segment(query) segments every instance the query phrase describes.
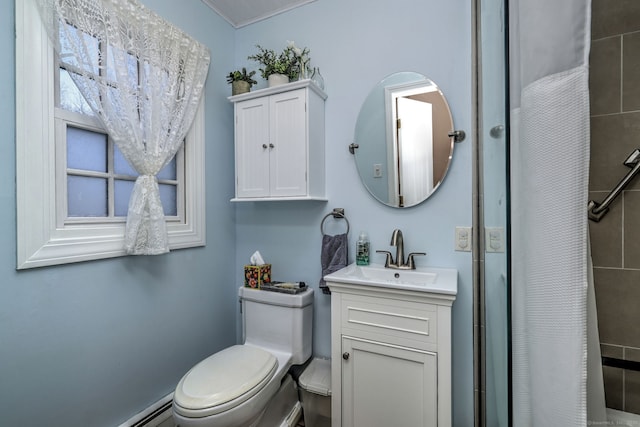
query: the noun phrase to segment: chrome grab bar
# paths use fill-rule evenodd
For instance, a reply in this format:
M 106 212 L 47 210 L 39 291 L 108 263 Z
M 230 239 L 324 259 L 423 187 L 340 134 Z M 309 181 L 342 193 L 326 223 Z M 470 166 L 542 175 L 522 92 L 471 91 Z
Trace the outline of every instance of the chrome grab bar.
M 612 202 L 623 190 L 629 183 L 640 171 L 640 149 L 635 149 L 624 162 L 625 165 L 632 168 L 627 174 L 616 186 L 602 202 L 598 203 L 592 200 L 588 204 L 588 218 L 593 221 L 599 222 L 609 210 L 609 206 Z

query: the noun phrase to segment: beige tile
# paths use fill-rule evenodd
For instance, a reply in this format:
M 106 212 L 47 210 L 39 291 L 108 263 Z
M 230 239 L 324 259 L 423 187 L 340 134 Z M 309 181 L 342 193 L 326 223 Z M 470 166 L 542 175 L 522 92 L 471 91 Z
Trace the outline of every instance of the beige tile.
M 622 37 L 610 37 L 592 42 L 590 56 L 589 86 L 591 107 L 591 115 L 597 115 L 621 112 L 621 53 Z
M 603 376 L 605 392 L 606 406 L 613 409 L 623 410 L 623 370 L 618 368 L 603 366 Z
M 624 400 L 625 404 L 624 408 L 625 412 L 629 412 L 639 414 L 640 412 L 640 372 L 628 370 L 626 370 L 624 377 Z
M 594 277 L 599 330 L 601 342 L 618 345 L 636 347 L 640 342 L 640 311 L 637 303 L 640 299 L 640 271 L 634 270 L 608 269 L 594 268 Z
M 640 112 L 591 117 L 591 137 L 590 180 L 589 187 L 590 191 L 611 191 L 626 174 L 630 171 L 623 163 L 632 151 L 640 146 Z M 640 180 L 635 180 L 631 187 L 640 189 Z
M 605 216 L 598 222 L 589 221 L 589 228 L 591 244 L 591 253 L 594 267 L 603 267 L 622 268 L 622 250 L 623 246 L 622 225 L 622 204 L 620 200 L 616 200 L 610 206 L 609 210 Z M 599 193 L 590 192 L 590 199 L 601 203 L 608 193 L 605 192 Z
M 623 40 L 623 75 L 622 79 L 623 87 L 623 111 L 629 111 L 640 110 L 640 32 L 624 35 Z
M 640 268 L 640 205 L 640 191 L 635 190 L 633 191 L 623 191 L 624 220 L 623 227 L 624 251 L 624 268 Z M 636 346 L 640 346 L 640 342 L 636 342 Z
M 624 349 L 624 359 L 627 360 L 638 362 L 640 362 L 640 349 L 628 347 Z
M 623 359 L 624 355 L 624 347 L 622 347 L 617 345 L 601 344 L 601 357 L 608 357 L 612 358 Z
M 640 2 L 637 0 L 592 0 L 592 27 L 591 31 L 593 40 L 608 36 L 621 34 L 640 30 Z

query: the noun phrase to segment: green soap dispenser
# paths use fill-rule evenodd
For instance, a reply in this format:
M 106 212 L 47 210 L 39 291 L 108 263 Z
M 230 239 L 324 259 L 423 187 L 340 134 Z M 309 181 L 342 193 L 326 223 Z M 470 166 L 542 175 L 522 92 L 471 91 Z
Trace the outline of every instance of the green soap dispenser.
M 361 232 L 356 245 L 356 265 L 369 265 L 369 261 L 370 245 L 368 236 L 366 232 Z

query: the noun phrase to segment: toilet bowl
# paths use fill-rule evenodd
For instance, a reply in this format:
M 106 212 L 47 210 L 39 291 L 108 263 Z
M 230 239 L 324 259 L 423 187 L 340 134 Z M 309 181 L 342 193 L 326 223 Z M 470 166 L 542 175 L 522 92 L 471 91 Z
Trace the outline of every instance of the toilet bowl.
M 244 332 L 244 344 L 231 346 L 212 355 L 197 364 L 185 374 L 178 384 L 174 393 L 173 414 L 176 424 L 181 427 L 250 427 L 259 426 L 263 415 L 273 403 L 274 396 L 292 395 L 278 392 L 291 365 L 304 363 L 311 355 L 312 312 L 313 290 L 309 289 L 302 293 L 291 295 L 240 287 Z M 273 416 L 287 418 L 288 408 L 292 409 L 299 404 L 295 396 L 291 402 L 284 402 L 280 396 L 277 404 L 279 411 L 270 411 L 269 423 L 273 423 Z

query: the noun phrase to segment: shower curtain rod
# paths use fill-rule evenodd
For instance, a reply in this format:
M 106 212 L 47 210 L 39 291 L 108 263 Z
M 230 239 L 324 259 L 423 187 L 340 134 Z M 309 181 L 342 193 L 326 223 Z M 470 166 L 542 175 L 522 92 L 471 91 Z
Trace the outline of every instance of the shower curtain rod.
M 629 183 L 640 171 L 640 149 L 635 149 L 624 162 L 624 165 L 632 168 L 622 180 L 617 185 L 601 203 L 598 203 L 592 200 L 588 204 L 588 218 L 593 221 L 599 222 L 609 210 L 609 206 L 612 202 L 622 191 Z

